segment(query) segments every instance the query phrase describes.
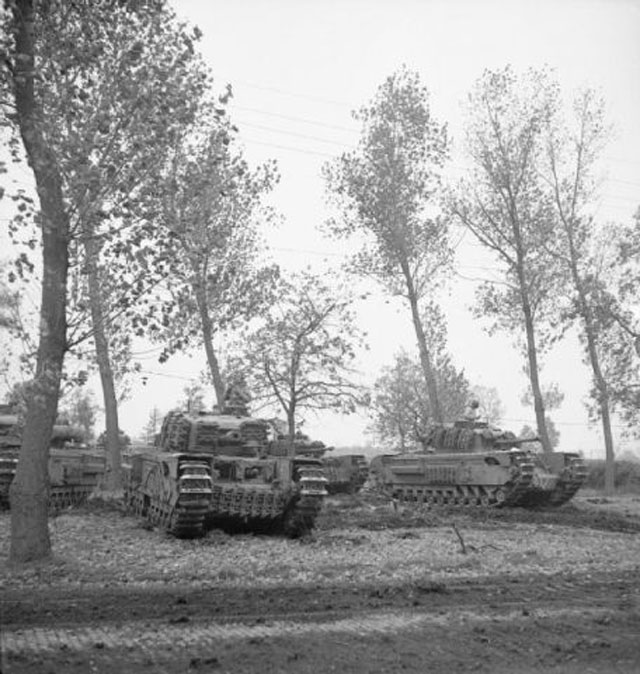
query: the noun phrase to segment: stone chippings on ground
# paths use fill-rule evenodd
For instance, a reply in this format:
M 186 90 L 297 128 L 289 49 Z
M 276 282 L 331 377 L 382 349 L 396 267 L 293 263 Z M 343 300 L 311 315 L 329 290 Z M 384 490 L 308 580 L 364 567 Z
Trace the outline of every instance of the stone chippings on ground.
M 0 580 L 6 588 L 76 585 L 165 584 L 184 582 L 234 587 L 330 584 L 336 582 L 385 582 L 430 577 L 437 579 L 530 573 L 554 574 L 569 569 L 581 574 L 599 570 L 637 568 L 640 558 L 640 537 L 628 533 L 571 526 L 577 517 L 571 508 L 566 508 L 565 524 L 527 522 L 473 519 L 463 513 L 429 521 L 427 527 L 417 527 L 415 514 L 411 511 L 398 515 L 391 506 L 371 506 L 357 502 L 363 516 L 340 528 L 323 526 L 323 521 L 310 540 L 303 541 L 274 537 L 245 535 L 229 536 L 215 529 L 204 539 L 178 540 L 157 531 L 148 531 L 140 522 L 117 511 L 72 511 L 52 519 L 50 530 L 56 560 L 45 568 L 31 567 L 22 571 L 10 571 L 3 562 Z M 0 514 L 0 547 L 6 560 L 9 544 L 9 514 Z M 470 553 L 461 555 L 461 543 L 453 527 L 454 523 Z M 393 525 L 379 530 L 370 529 L 371 521 Z M 331 510 L 326 519 L 340 519 Z
M 556 653 L 546 664 L 559 672 L 590 671 L 583 655 L 593 652 L 593 672 L 604 672 L 602 661 L 610 664 L 614 672 L 640 671 L 640 646 L 634 652 L 629 629 L 640 633 L 639 595 L 628 596 L 629 577 L 640 581 L 640 497 L 629 496 L 615 500 L 582 497 L 553 513 L 479 513 L 422 511 L 364 498 L 330 499 L 312 537 L 301 541 L 251 535 L 231 536 L 215 530 L 202 540 L 180 541 L 153 530 L 113 508 L 95 506 L 69 511 L 51 520 L 51 535 L 55 558 L 53 563 L 14 571 L 8 567 L 9 513 L 0 513 L 0 588 L 9 595 L 67 592 L 69 596 L 122 590 L 162 592 L 179 586 L 202 591 L 244 592 L 244 616 L 228 616 L 185 615 L 174 608 L 162 618 L 127 616 L 80 625 L 42 618 L 37 625 L 5 625 L 0 634 L 2 674 L 33 674 L 63 665 L 69 672 L 154 671 L 254 671 L 255 657 L 261 657 L 262 671 L 323 671 L 312 658 L 314 643 L 320 655 L 328 643 L 337 642 L 331 666 L 341 662 L 352 671 L 422 671 L 418 654 L 413 661 L 406 653 L 423 653 L 425 634 L 441 638 L 440 665 L 458 671 L 501 671 L 505 649 L 522 650 L 523 663 L 535 670 L 536 658 Z M 437 612 L 425 601 L 393 601 L 384 594 L 389 587 L 426 587 L 433 593 L 462 582 L 482 586 L 484 579 L 499 579 L 498 583 L 527 582 L 533 577 L 546 599 L 536 605 L 535 594 L 509 606 L 497 588 L 493 607 L 481 598 L 468 606 L 446 598 Z M 345 601 L 346 610 L 320 611 L 305 619 L 294 609 L 317 611 L 313 597 L 335 587 L 353 588 L 355 598 L 362 588 L 372 600 Z M 611 602 L 606 587 L 596 605 L 568 580 L 559 586 L 557 578 L 569 575 L 585 582 L 621 573 L 625 583 L 612 584 Z M 261 621 L 261 598 L 279 590 L 309 589 L 291 600 L 290 610 Z M 575 639 L 550 643 L 559 624 L 574 627 Z M 492 670 L 477 666 L 478 649 L 491 649 Z M 533 629 L 540 653 L 535 654 L 524 635 Z M 366 642 L 366 658 L 356 659 L 358 641 Z M 382 669 L 367 663 L 368 656 L 380 658 Z M 456 634 L 466 645 L 463 655 L 456 646 Z M 256 591 L 255 608 L 252 613 L 250 593 Z M 503 646 L 494 635 L 504 630 Z M 568 592 L 566 605 L 556 600 Z M 381 588 L 379 603 L 372 588 Z M 610 636 L 614 625 L 619 644 Z M 395 645 L 382 648 L 388 638 Z

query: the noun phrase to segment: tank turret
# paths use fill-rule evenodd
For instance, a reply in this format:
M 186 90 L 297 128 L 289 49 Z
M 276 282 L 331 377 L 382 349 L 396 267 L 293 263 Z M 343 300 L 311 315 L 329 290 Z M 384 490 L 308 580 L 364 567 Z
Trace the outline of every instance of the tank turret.
M 450 424 L 432 424 L 427 431 L 425 441 L 426 445 L 436 451 L 454 452 L 455 451 L 465 452 L 518 449 L 527 443 L 538 441 L 538 437 L 518 437 L 512 432 L 491 425 L 487 422 L 478 420 L 462 419 Z

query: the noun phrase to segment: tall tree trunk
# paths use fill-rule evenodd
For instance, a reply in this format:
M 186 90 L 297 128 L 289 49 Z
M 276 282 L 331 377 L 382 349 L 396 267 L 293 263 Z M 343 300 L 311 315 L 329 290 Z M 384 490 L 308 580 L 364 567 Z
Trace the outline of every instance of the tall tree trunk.
M 295 456 L 295 435 L 296 431 L 295 412 L 295 404 L 290 404 L 287 408 L 288 439 L 288 456 L 292 458 Z
M 429 351 L 427 346 L 425 334 L 420 315 L 417 296 L 408 266 L 404 263 L 402 266 L 407 288 L 407 295 L 411 309 L 412 317 L 417 340 L 421 365 L 426 384 L 433 417 L 437 423 L 443 423 L 444 420 L 438 394 L 438 389 Z
M 66 291 L 68 264 L 69 219 L 64 207 L 60 176 L 55 159 L 46 144 L 40 125 L 43 119 L 34 95 L 35 49 L 33 37 L 35 17 L 33 0 L 16 0 L 13 9 L 15 46 L 14 83 L 18 122 L 27 157 L 34 173 L 41 210 L 43 265 L 39 342 L 35 379 L 27 404 L 25 426 L 16 474 L 10 489 L 11 523 L 10 562 L 21 563 L 50 557 L 51 549 L 48 527 L 48 467 L 49 445 L 57 410 L 61 376 L 66 346 Z
M 118 494 L 122 489 L 122 467 L 117 399 L 113 372 L 110 360 L 109 347 L 105 326 L 102 291 L 101 292 L 98 264 L 99 247 L 94 236 L 94 232 L 88 227 L 84 244 L 87 257 L 88 281 L 89 293 L 96 357 L 100 374 L 105 409 L 106 441 L 106 468 L 103 484 L 104 491 Z
M 580 312 L 583 320 L 585 335 L 587 343 L 587 351 L 591 365 L 595 384 L 598 394 L 598 402 L 601 416 L 605 446 L 605 494 L 612 495 L 615 487 L 615 461 L 614 446 L 611 425 L 609 389 L 601 368 L 598 354 L 596 333 L 592 316 L 583 283 L 578 271 L 575 250 L 571 235 L 569 237 L 571 256 L 571 271 L 574 284 L 578 293 Z
M 215 391 L 217 403 L 220 410 L 224 405 L 225 388 L 223 383 L 218 360 L 213 345 L 213 336 L 214 334 L 213 325 L 207 305 L 205 289 L 201 283 L 196 289 L 196 300 L 200 316 L 203 336 L 203 341 L 208 364 Z
M 521 300 L 525 326 L 529 372 L 529 376 L 533 397 L 538 433 L 544 453 L 551 453 L 553 451 L 546 426 L 544 402 L 540 383 L 537 356 L 537 349 L 535 337 L 534 324 L 532 313 L 528 297 L 526 293 L 523 275 L 519 268 L 521 295 Z

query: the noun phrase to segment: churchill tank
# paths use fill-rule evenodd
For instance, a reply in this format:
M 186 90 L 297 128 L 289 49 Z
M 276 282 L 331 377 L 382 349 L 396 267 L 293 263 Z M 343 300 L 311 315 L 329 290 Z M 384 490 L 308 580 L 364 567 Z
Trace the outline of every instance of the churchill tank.
M 313 528 L 327 492 L 322 464 L 318 459 L 309 457 L 268 456 L 268 424 L 264 421 L 247 416 L 232 407 L 218 411 L 191 413 L 172 411 L 165 417 L 155 446 L 132 454 L 125 469 L 125 499 L 128 509 L 153 524 L 178 537 L 200 537 L 213 527 L 234 531 L 252 530 L 282 533 L 291 537 L 301 536 Z
M 361 489 L 368 477 L 368 463 L 363 454 L 343 454 L 326 456 L 327 452 L 331 452 L 335 449 L 318 440 L 313 440 L 307 435 L 297 430 L 292 440 L 287 433 L 281 432 L 285 424 L 276 420 L 267 420 L 274 437 L 268 442 L 268 453 L 273 456 L 287 456 L 291 454 L 300 457 L 313 457 L 321 460 L 327 482 L 326 488 L 329 494 L 355 493 Z
M 450 424 L 434 424 L 428 430 L 423 442 L 426 451 L 383 455 L 374 458 L 370 465 L 370 482 L 399 500 L 434 505 L 475 505 L 485 507 L 513 507 L 558 506 L 570 500 L 586 480 L 587 470 L 583 459 L 576 453 L 553 452 L 544 454 L 533 450 L 531 446 L 538 438 L 518 437 L 513 433 L 477 420 L 460 420 Z
M 60 418 L 53 428 L 49 453 L 48 467 L 49 487 L 49 504 L 52 511 L 83 502 L 96 488 L 105 470 L 105 459 L 103 453 L 90 450 L 85 443 L 85 432 L 80 428 L 72 425 Z M 9 489 L 14 478 L 18 462 L 22 435 L 22 429 L 20 417 L 13 405 L 0 405 L 0 508 L 9 508 Z

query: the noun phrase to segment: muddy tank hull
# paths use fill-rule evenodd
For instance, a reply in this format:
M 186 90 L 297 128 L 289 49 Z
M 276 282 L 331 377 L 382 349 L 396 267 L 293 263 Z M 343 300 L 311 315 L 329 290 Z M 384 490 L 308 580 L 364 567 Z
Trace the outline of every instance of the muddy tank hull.
M 241 457 L 214 456 L 209 454 L 147 452 L 131 455 L 129 464 L 125 466 L 125 504 L 130 512 L 144 519 L 150 524 L 178 537 L 193 538 L 204 536 L 212 527 L 233 531 L 254 531 L 264 533 L 283 533 L 291 537 L 302 535 L 312 530 L 326 494 L 326 480 L 318 466 L 297 462 L 293 465 L 295 476 L 290 476 L 291 462 L 287 460 L 266 460 Z
M 368 477 L 368 465 L 364 455 L 338 455 L 340 456 L 325 457 L 322 461 L 326 476 L 328 481 L 327 488 L 329 494 L 354 494 L 358 492 L 365 483 Z
M 212 527 L 233 531 L 281 532 L 293 537 L 305 534 L 313 528 L 326 494 L 326 481 L 320 460 L 306 457 L 276 457 L 266 455 L 267 427 L 265 422 L 250 417 L 211 413 L 188 414 L 174 410 L 165 417 L 157 448 L 131 456 L 125 470 L 126 482 L 125 498 L 128 509 L 171 534 L 187 537 L 203 536 Z M 202 475 L 202 491 L 198 492 L 192 481 L 197 473 Z M 184 495 L 193 486 L 192 495 L 197 503 L 191 503 Z
M 555 453 L 543 460 L 533 452 L 514 450 L 502 451 L 498 450 L 489 452 L 423 453 L 379 456 L 372 460 L 370 467 L 370 483 L 395 499 L 433 506 L 449 505 L 491 507 L 522 507 L 559 506 L 571 499 L 583 483 L 586 476 L 586 469 L 581 458 L 574 454 Z
M 56 423 L 52 430 L 48 461 L 49 505 L 51 510 L 56 510 L 81 503 L 91 495 L 100 482 L 105 469 L 104 453 L 91 450 L 84 444 L 84 433 L 80 428 L 64 423 Z M 0 415 L 0 508 L 10 508 L 9 491 L 17 470 L 21 443 L 22 429 L 19 416 L 4 406 Z

